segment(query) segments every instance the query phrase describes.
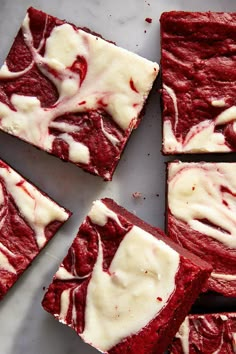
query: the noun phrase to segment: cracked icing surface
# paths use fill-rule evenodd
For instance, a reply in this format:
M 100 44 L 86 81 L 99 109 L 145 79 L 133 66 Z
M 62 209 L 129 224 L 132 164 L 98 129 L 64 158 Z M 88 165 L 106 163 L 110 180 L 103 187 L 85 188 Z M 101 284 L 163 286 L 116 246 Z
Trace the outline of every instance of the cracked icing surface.
M 162 32 L 162 69 L 163 89 L 162 93 L 163 103 L 163 150 L 165 154 L 182 153 L 228 152 L 236 150 L 236 108 L 235 103 L 236 91 L 235 58 L 234 54 L 236 27 L 236 14 L 212 13 L 193 13 L 177 12 L 164 13 L 161 18 Z M 175 45 L 178 39 L 178 46 Z
M 236 272 L 236 258 L 235 254 L 236 246 L 236 221 L 235 217 L 236 203 L 236 185 L 235 181 L 236 169 L 236 163 L 184 163 L 174 162 L 169 164 L 168 187 L 168 194 L 169 222 L 168 229 L 171 236 L 184 246 L 209 260 L 215 267 L 212 274 L 211 279 L 215 283 L 223 283 L 220 287 L 227 295 L 227 282 L 232 296 L 235 292 Z M 198 244 L 205 244 L 198 250 Z M 181 234 L 177 236 L 177 228 Z M 207 249 L 205 254 L 202 247 Z M 185 226 L 185 232 L 181 231 Z M 221 288 L 225 286 L 224 290 Z
M 171 354 L 192 354 L 197 352 L 213 354 L 235 354 L 236 352 L 235 338 L 236 328 L 236 313 L 226 313 L 224 314 L 191 315 L 185 318 L 185 320 L 181 326 L 173 341 L 170 351 Z
M 159 338 L 160 324 L 167 326 L 172 318 L 174 310 L 179 302 L 179 296 L 185 296 L 190 282 L 194 281 L 192 277 L 195 272 L 193 264 L 163 241 L 157 238 L 144 229 L 134 224 L 119 211 L 108 199 L 96 201 L 82 225 L 67 255 L 56 274 L 43 301 L 43 307 L 60 321 L 75 329 L 78 334 L 88 343 L 103 352 L 118 353 L 122 351 L 132 353 L 145 353 L 153 353 L 157 342 L 161 346 L 162 334 Z M 185 262 L 187 267 L 185 272 Z M 185 289 L 183 294 L 181 289 Z
M 27 95 L 15 92 L 11 88 L 11 94 L 8 98 L 9 102 L 0 102 L 0 123 L 1 129 L 45 150 L 56 154 L 77 164 L 82 164 L 84 168 L 91 172 L 100 174 L 105 178 L 110 178 L 118 158 L 131 131 L 137 124 L 138 118 L 158 72 L 158 65 L 105 41 L 99 37 L 90 34 L 67 23 L 58 23 L 49 31 L 49 22 L 55 20 L 50 16 L 31 9 L 27 14 L 22 25 L 23 44 L 27 49 L 31 57 L 27 67 L 23 70 L 15 71 L 10 71 L 7 60 L 0 71 L 0 77 L 3 83 L 7 80 L 19 80 L 34 67 L 40 75 L 49 80 L 58 93 L 58 98 L 51 105 L 44 107 L 38 97 L 32 95 L 29 87 Z M 107 157 L 111 161 L 106 161 L 98 155 L 103 152 L 96 153 L 98 161 L 94 161 L 93 150 L 96 150 L 96 144 L 87 142 L 86 131 L 95 122 L 97 131 L 92 131 L 100 141 L 102 151 L 108 151 Z M 42 38 L 36 48 L 34 41 L 34 33 L 32 29 L 35 15 L 42 17 L 41 22 L 45 24 L 42 33 Z M 107 163 L 104 171 L 97 171 L 97 165 L 103 162 Z M 72 114 L 72 119 L 62 118 Z
M 9 287 L 16 281 L 18 277 L 54 234 L 60 225 L 64 223 L 69 217 L 69 213 L 43 194 L 11 168 L 0 160 L 0 271 L 1 275 L 0 284 L 0 299 L 6 293 Z

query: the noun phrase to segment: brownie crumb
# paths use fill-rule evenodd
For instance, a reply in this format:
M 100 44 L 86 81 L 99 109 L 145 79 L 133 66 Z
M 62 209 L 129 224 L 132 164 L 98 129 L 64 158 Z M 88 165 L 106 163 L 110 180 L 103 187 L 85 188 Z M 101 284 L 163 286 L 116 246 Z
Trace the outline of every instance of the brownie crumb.
M 147 17 L 145 20 L 147 23 L 152 23 L 152 18 Z
M 142 194 L 141 192 L 135 192 L 131 195 L 134 196 L 132 197 L 136 199 L 141 198 Z

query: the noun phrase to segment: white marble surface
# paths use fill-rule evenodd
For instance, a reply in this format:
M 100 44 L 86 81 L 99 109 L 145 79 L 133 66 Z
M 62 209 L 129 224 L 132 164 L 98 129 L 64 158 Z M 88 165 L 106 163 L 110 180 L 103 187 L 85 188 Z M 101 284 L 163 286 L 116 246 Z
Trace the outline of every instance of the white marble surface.
M 161 120 L 157 87 L 152 93 L 144 119 L 138 130 L 132 136 L 115 174 L 112 182 L 103 182 L 99 178 L 85 173 L 75 166 L 67 164 L 12 137 L 0 133 L 0 156 L 61 204 L 73 211 L 74 215 L 49 245 L 34 262 L 0 304 L 0 354 L 90 354 L 98 352 L 84 344 L 73 331 L 57 322 L 41 308 L 41 301 L 44 294 L 43 286 L 47 286 L 73 239 L 80 223 L 88 211 L 93 200 L 103 196 L 112 197 L 145 220 L 157 226 L 164 227 L 165 161 L 160 152 L 161 146 Z M 236 11 L 236 0 L 230 0 L 158 0 L 34 0 L 0 0 L 0 62 L 3 62 L 28 7 L 33 6 L 59 17 L 64 18 L 80 26 L 86 26 L 118 44 L 147 58 L 160 62 L 159 36 L 159 19 L 161 12 L 174 9 L 195 10 Z M 144 197 L 140 200 L 134 200 L 132 193 L 137 191 L 141 192 Z M 150 24 L 145 22 L 145 17 L 151 17 L 154 23 Z

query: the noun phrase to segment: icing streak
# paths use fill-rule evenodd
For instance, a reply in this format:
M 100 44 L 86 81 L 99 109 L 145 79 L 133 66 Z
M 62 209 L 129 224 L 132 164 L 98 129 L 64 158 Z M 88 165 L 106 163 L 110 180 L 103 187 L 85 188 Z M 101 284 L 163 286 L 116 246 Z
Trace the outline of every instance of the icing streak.
M 21 274 L 53 235 L 53 223 L 55 222 L 55 232 L 59 225 L 68 219 L 68 213 L 43 194 L 2 161 L 0 161 L 0 300 Z
M 179 331 L 176 335 L 171 347 L 170 352 L 172 354 L 190 354 L 198 352 L 200 353 L 219 354 L 235 354 L 235 345 L 234 340 L 236 328 L 236 315 L 232 313 L 227 314 L 222 314 L 196 315 L 188 316 L 181 327 Z M 183 326 L 187 327 L 185 333 L 182 332 Z
M 228 152 L 234 150 L 234 147 L 231 148 L 229 144 L 230 137 L 227 137 L 229 128 L 228 128 L 222 133 L 218 131 L 216 127 L 235 122 L 236 118 L 236 105 L 227 109 L 213 119 L 203 120 L 200 122 L 191 126 L 185 134 L 177 133 L 178 125 L 185 122 L 179 121 L 178 100 L 175 91 L 170 87 L 163 83 L 164 94 L 168 96 L 171 100 L 171 104 L 173 108 L 174 123 L 167 119 L 164 120 L 163 135 L 163 148 L 165 153 L 180 153 L 184 152 L 186 153 L 209 152 Z
M 61 266 L 55 276 L 56 284 L 62 289 L 60 299 L 58 319 L 74 327 L 80 334 L 84 341 L 90 343 L 99 350 L 106 352 L 126 338 L 136 333 L 149 324 L 166 305 L 175 289 L 175 277 L 179 268 L 179 255 L 162 241 L 158 240 L 150 234 L 133 225 L 123 226 L 123 219 L 110 209 L 101 201 L 96 201 L 93 206 L 86 220 L 81 227 L 79 233 Z M 88 288 L 82 302 L 86 304 L 83 316 L 78 308 L 79 300 L 85 292 L 84 287 Z M 82 267 L 87 264 L 83 258 L 79 256 L 78 252 L 86 258 L 90 251 L 89 267 L 82 272 Z M 91 270 L 91 249 L 97 249 L 93 263 Z M 114 249 L 115 236 L 117 244 L 118 248 Z M 92 246 L 96 239 L 96 247 Z M 112 248 L 112 255 L 108 254 Z M 110 243 L 108 237 L 112 238 Z M 86 249 L 82 248 L 86 245 Z
M 169 168 L 169 181 L 168 200 L 170 211 L 174 217 L 188 224 L 192 229 L 212 238 L 227 247 L 234 249 L 236 248 L 236 223 L 235 219 L 236 197 L 236 185 L 235 180 L 236 168 L 236 164 L 218 163 L 201 163 L 197 164 L 191 163 L 172 163 Z
M 150 90 L 158 72 L 158 65 L 120 48 L 71 25 L 65 23 L 55 26 L 49 34 L 47 29 L 48 18 L 46 14 L 45 26 L 39 46 L 35 47 L 31 21 L 32 13 L 27 13 L 22 25 L 23 40 L 32 57 L 30 64 L 23 70 L 12 73 L 5 62 L 0 71 L 0 77 L 7 86 L 6 79 L 23 80 L 25 74 L 36 67 L 40 74 L 41 80 L 47 79 L 57 91 L 58 99 L 51 105 L 43 107 L 39 98 L 31 94 L 30 90 L 25 94 L 11 92 L 9 105 L 0 101 L 1 129 L 45 150 L 77 164 L 81 164 L 92 173 L 111 176 L 112 171 L 108 171 L 118 159 L 120 151 L 137 120 Z M 104 154 L 108 161 L 104 171 L 100 171 L 100 165 L 105 164 Z M 68 125 L 77 125 L 79 129 L 69 131 Z M 96 123 L 97 116 L 102 121 L 99 130 Z M 106 121 L 105 117 L 110 121 L 108 125 Z M 105 126 L 110 126 L 108 132 Z M 53 129 L 57 123 L 57 130 Z
M 132 79 L 130 79 L 130 86 L 133 91 L 137 93 L 138 93 L 138 91 L 135 86 L 135 85 Z
M 68 213 L 62 208 L 45 196 L 29 183 L 25 180 L 23 180 L 21 176 L 13 170 L 0 167 L 0 177 L 3 184 L 4 188 L 9 195 L 8 200 L 13 199 L 14 203 L 30 229 L 32 229 L 39 249 L 43 247 L 47 240 L 45 229 L 51 222 L 56 221 L 64 222 L 68 217 Z M 8 207 L 7 201 L 3 205 L 3 209 Z M 2 218 L 1 224 L 4 228 L 4 222 Z

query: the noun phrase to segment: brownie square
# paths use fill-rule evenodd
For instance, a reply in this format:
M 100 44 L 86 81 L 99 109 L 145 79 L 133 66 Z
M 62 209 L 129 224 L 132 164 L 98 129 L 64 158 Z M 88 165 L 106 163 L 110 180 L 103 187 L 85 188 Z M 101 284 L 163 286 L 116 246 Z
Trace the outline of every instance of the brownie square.
M 236 50 L 236 13 L 190 12 L 175 11 L 163 13 L 160 20 L 161 24 L 161 46 L 163 125 L 163 150 L 164 154 L 189 153 L 212 153 L 236 151 L 236 108 L 235 104 L 236 94 Z
M 236 182 L 235 178 L 236 174 L 236 163 L 183 163 L 176 161 L 168 164 L 168 200 L 167 223 L 167 232 L 171 239 L 178 243 L 185 248 L 212 264 L 213 271 L 209 280 L 207 288 L 213 291 L 218 292 L 226 296 L 236 297 Z
M 236 351 L 236 313 L 217 313 L 211 314 L 191 315 L 187 316 L 175 337 L 170 347 L 170 354 L 186 354 L 205 353 L 234 354 Z
M 0 71 L 0 129 L 23 140 L 64 160 L 74 163 L 90 173 L 98 175 L 107 180 L 111 179 L 122 152 L 133 129 L 137 127 L 140 121 L 145 103 L 159 70 L 159 65 L 126 50 L 118 47 L 86 29 L 80 28 L 30 7 L 5 62 Z
M 33 260 L 39 253 L 62 225 L 70 217 L 70 212 L 61 207 L 31 184 L 4 162 L 0 160 L 0 299 L 4 298 L 3 297 Z
M 112 199 L 103 199 L 94 203 L 92 208 L 83 222 L 73 243 L 55 276 L 43 300 L 43 307 L 58 320 L 74 329 L 84 340 L 102 352 L 114 354 L 122 353 L 137 354 L 162 354 L 167 347 L 205 283 L 211 271 L 211 266 L 169 240 L 162 231 L 149 225 L 118 205 Z

